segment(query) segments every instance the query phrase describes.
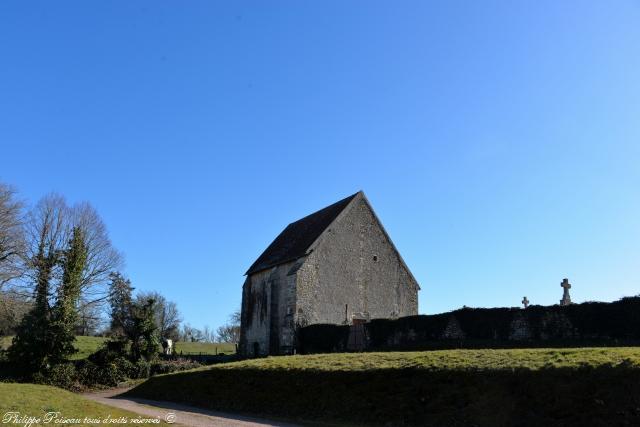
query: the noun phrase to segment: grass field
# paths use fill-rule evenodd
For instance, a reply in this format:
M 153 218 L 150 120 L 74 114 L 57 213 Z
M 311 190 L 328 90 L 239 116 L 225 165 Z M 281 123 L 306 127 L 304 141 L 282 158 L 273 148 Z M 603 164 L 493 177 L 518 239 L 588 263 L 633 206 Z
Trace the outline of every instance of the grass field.
M 231 354 L 235 353 L 235 344 L 219 343 L 183 342 L 175 342 L 174 352 L 179 354 L 179 352 L 195 354 L 218 354 L 222 352 L 226 354 Z M 84 359 L 101 347 L 108 338 L 98 337 L 77 336 L 75 346 L 78 351 L 71 359 Z M 0 348 L 5 349 L 11 345 L 12 337 L 10 336 L 0 337 Z
M 211 343 L 189 342 L 176 342 L 174 345 L 174 353 L 178 354 L 181 352 L 195 354 L 217 354 L 221 353 L 230 354 L 235 354 L 235 345 L 227 343 Z
M 7 416 L 7 412 L 18 412 L 19 416 L 36 417 L 42 418 L 40 422 L 35 422 L 31 425 L 44 425 L 48 424 L 55 425 L 97 425 L 96 423 L 84 422 L 85 416 L 94 419 L 104 420 L 109 416 L 112 420 L 122 417 L 126 417 L 129 425 L 141 416 L 127 411 L 106 406 L 93 402 L 73 393 L 53 387 L 47 386 L 30 384 L 0 383 L 0 415 L 4 421 Z M 79 420 L 79 422 L 56 423 L 54 419 L 47 423 L 45 414 L 59 411 L 58 422 L 67 419 Z M 26 425 L 26 422 L 14 423 L 12 419 L 7 419 L 6 423 L 16 425 Z
M 151 378 L 131 391 L 134 396 L 183 402 L 213 409 L 269 415 L 294 419 L 344 423 L 351 425 L 520 426 L 577 426 L 640 425 L 640 348 L 586 348 L 578 349 L 448 350 L 444 351 L 340 354 L 275 357 L 230 363 Z

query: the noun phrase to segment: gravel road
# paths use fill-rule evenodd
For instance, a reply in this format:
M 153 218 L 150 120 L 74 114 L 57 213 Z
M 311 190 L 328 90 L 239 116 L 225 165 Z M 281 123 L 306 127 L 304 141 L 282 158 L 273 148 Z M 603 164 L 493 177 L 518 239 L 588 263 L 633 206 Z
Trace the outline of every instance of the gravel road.
M 197 427 L 216 427 L 220 426 L 231 427 L 256 427 L 260 426 L 289 427 L 299 427 L 293 424 L 266 420 L 213 411 L 170 402 L 158 401 L 127 397 L 118 397 L 128 389 L 112 389 L 110 390 L 83 394 L 84 397 L 102 404 L 130 411 L 145 417 L 161 419 L 177 425 Z

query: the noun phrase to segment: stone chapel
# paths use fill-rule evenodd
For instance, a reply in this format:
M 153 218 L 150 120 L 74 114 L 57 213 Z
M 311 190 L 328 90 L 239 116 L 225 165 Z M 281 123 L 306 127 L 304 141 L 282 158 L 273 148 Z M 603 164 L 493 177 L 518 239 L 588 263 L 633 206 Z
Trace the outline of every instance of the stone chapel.
M 361 191 L 288 225 L 247 270 L 243 287 L 239 352 L 245 356 L 294 353 L 296 328 L 313 324 L 350 324 L 377 318 L 394 318 L 418 314 L 418 284 L 373 210 L 365 194 Z

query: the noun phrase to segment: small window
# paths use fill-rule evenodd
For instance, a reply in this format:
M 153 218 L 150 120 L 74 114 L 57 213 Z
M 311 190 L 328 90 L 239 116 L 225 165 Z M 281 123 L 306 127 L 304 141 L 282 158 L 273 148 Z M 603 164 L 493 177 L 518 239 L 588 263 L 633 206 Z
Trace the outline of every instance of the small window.
M 376 262 L 378 261 L 378 256 L 376 255 L 373 256 L 373 261 Z

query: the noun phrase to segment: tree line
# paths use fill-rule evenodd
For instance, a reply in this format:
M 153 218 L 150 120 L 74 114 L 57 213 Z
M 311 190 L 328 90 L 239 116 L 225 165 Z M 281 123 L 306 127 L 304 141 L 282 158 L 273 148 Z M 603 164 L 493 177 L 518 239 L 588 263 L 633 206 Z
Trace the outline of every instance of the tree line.
M 69 358 L 75 351 L 73 345 L 76 335 L 102 334 L 126 340 L 134 357 L 143 357 L 157 350 L 159 340 L 165 338 L 186 341 L 213 341 L 236 342 L 239 334 L 239 313 L 233 315 L 228 325 L 224 325 L 214 332 L 207 326 L 202 330 L 183 324 L 177 305 L 157 292 L 139 292 L 134 295 L 132 283 L 122 273 L 123 255 L 113 246 L 102 218 L 91 204 L 85 202 L 69 205 L 63 196 L 54 193 L 44 196 L 32 208 L 27 208 L 14 189 L 0 182 L 0 335 L 15 335 L 8 353 L 10 359 L 34 371 Z

